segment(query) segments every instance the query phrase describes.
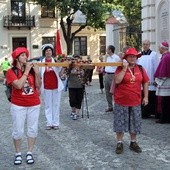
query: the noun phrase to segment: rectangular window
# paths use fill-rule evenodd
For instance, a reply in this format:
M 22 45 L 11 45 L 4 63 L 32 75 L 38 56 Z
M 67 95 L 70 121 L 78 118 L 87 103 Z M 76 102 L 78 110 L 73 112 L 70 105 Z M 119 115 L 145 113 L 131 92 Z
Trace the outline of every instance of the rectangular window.
M 75 37 L 74 40 L 74 54 L 80 55 L 84 56 L 87 55 L 87 37 L 83 36 L 84 37 Z
M 54 45 L 55 41 L 55 37 L 42 37 L 42 45 L 45 44 L 50 44 Z
M 106 54 L 106 36 L 100 36 L 100 54 L 104 54 L 102 55 Z
M 55 7 L 48 6 L 44 5 L 42 5 L 41 8 L 41 17 L 44 18 L 55 18 Z
M 11 15 L 14 16 L 21 17 L 25 17 L 25 3 L 21 0 L 11 0 Z

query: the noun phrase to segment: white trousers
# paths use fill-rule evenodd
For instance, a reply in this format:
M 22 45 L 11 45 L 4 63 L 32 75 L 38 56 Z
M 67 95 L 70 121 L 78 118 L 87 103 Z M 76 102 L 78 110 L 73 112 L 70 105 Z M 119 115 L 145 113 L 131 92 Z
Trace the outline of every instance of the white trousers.
M 12 133 L 12 137 L 17 140 L 22 138 L 24 134 L 24 129 L 25 123 L 26 121 L 27 129 L 27 136 L 33 138 L 37 137 L 38 131 L 38 122 L 40 110 L 40 105 L 33 106 L 29 107 L 18 106 L 14 104 L 11 104 L 10 112 L 12 116 L 13 129 Z
M 50 90 L 44 89 L 44 94 L 45 110 L 45 114 L 47 122 L 46 126 L 59 126 L 60 118 L 60 108 L 61 94 L 62 92 L 60 91 L 59 93 L 57 89 L 53 90 Z

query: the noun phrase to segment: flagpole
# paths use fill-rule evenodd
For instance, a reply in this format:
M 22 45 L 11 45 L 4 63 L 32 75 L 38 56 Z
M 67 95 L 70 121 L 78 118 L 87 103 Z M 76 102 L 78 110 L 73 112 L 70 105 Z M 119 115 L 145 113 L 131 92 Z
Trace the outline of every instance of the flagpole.
M 56 22 L 56 26 L 55 39 L 55 55 L 57 58 L 57 43 L 56 45 L 57 41 L 57 31 L 59 27 L 58 26 L 59 21 L 58 23 L 59 15 L 59 11 L 60 10 L 56 9 L 56 16 L 57 14 L 56 18 L 57 16 Z

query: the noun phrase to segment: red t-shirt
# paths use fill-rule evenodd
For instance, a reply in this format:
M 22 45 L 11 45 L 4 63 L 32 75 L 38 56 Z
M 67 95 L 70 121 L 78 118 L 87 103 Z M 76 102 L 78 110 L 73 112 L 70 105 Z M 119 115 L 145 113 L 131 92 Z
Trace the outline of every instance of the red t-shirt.
M 27 80 L 26 80 L 24 85 L 22 89 L 16 89 L 16 88 L 12 86 L 11 103 L 12 103 L 19 106 L 26 106 L 26 107 L 38 105 L 40 104 L 40 98 L 35 86 L 35 79 L 34 75 L 30 74 L 29 73 Z M 7 84 L 10 85 L 11 85 L 13 81 L 21 78 L 23 74 L 22 73 L 20 69 L 18 69 L 18 77 L 11 68 L 7 72 L 6 79 L 7 77 Z
M 55 89 L 59 88 L 58 87 L 58 80 L 56 75 L 53 69 L 51 68 L 53 67 L 47 67 L 45 68 L 44 77 L 44 89 L 52 89 L 50 90 Z M 46 60 L 46 62 L 52 62 L 52 60 Z
M 142 83 L 144 83 L 149 82 L 149 78 L 147 74 L 146 73 L 145 69 L 142 66 L 142 70 L 140 70 L 139 66 L 136 65 L 132 71 L 135 77 L 135 82 L 131 81 L 132 76 L 129 70 L 127 70 L 123 79 L 121 83 L 116 85 L 116 87 L 114 93 L 114 99 L 116 104 L 119 104 L 125 106 L 136 106 L 140 104 L 141 104 L 141 87 Z M 118 67 L 115 73 L 115 75 L 119 73 L 122 69 L 122 67 Z

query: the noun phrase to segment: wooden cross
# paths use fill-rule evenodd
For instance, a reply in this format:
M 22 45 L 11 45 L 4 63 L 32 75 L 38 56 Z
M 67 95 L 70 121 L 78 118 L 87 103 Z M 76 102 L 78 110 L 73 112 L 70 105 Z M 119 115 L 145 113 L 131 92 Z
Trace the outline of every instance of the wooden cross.
M 103 66 L 101 67 L 110 66 L 122 66 L 122 62 L 93 62 L 89 64 L 87 63 L 73 63 L 73 66 L 75 67 L 79 67 L 88 68 L 86 69 L 94 68 L 96 66 Z M 68 68 L 71 63 L 72 62 L 56 62 L 54 63 L 46 62 L 44 63 L 38 63 L 38 66 L 40 67 L 44 67 L 46 66 L 51 67 L 55 66 L 53 67 L 66 67 Z

